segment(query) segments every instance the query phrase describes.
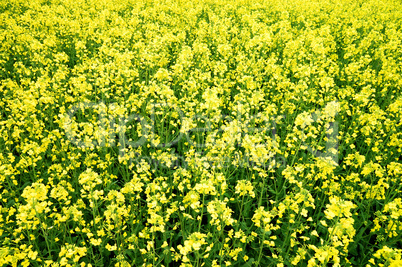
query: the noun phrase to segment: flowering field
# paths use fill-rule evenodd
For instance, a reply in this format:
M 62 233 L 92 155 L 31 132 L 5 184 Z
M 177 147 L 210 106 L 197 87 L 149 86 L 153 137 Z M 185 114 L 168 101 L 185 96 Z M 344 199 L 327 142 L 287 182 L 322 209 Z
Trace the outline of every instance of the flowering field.
M 402 266 L 402 5 L 400 1 L 313 0 L 297 1 L 234 1 L 36 0 L 1 0 L 0 9 L 0 266 L 370 266 Z

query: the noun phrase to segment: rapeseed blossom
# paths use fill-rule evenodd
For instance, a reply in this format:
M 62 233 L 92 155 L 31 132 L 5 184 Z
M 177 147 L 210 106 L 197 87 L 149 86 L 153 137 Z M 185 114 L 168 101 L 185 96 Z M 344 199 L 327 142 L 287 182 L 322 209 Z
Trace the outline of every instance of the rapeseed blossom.
M 401 266 L 402 206 L 401 193 L 402 157 L 402 32 L 402 4 L 397 1 L 301 1 L 257 0 L 211 1 L 165 0 L 43 1 L 2 0 L 0 4 L 0 209 L 0 266 L 328 266 Z

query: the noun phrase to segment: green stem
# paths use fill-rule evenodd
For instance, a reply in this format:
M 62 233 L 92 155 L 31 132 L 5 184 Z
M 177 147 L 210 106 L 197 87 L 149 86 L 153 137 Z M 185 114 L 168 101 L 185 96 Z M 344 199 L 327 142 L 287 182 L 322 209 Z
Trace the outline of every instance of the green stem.
M 205 196 L 203 193 L 202 203 L 201 210 L 201 214 L 198 227 L 198 232 L 200 232 L 201 228 L 201 224 L 203 215 L 204 205 Z
M 260 247 L 259 254 L 257 262 L 256 266 L 257 265 L 258 267 L 261 260 L 262 256 L 262 252 L 264 244 L 265 238 L 265 232 L 263 229 L 263 236 L 262 241 Z

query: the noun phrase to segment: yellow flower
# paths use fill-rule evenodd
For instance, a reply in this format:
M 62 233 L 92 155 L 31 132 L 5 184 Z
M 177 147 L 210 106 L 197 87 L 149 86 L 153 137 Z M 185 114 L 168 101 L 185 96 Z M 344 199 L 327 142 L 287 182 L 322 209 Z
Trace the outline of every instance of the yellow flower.
M 100 238 L 96 239 L 92 238 L 90 240 L 91 244 L 95 246 L 99 246 L 102 242 L 102 239 Z
M 241 195 L 239 196 L 249 195 L 253 198 L 255 197 L 254 188 L 250 181 L 244 180 L 239 180 L 235 188 L 235 193 Z
M 117 246 L 115 245 L 110 245 L 108 242 L 105 247 L 108 251 L 113 251 L 117 250 Z
M 358 207 L 350 201 L 345 201 L 336 196 L 331 196 L 330 199 L 330 204 L 326 205 L 327 209 L 324 212 L 325 215 L 327 219 L 332 219 L 336 217 L 340 217 L 344 216 L 347 217 L 351 217 L 352 215 L 350 211 L 355 208 Z

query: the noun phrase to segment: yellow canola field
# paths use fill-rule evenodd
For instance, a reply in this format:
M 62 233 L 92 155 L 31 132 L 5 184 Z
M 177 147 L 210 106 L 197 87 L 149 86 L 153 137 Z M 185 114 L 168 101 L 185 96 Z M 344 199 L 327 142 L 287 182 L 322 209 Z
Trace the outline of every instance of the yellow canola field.
M 402 266 L 402 1 L 322 0 L 268 1 L 106 0 L 1 0 L 0 5 L 0 266 L 312 266 Z

